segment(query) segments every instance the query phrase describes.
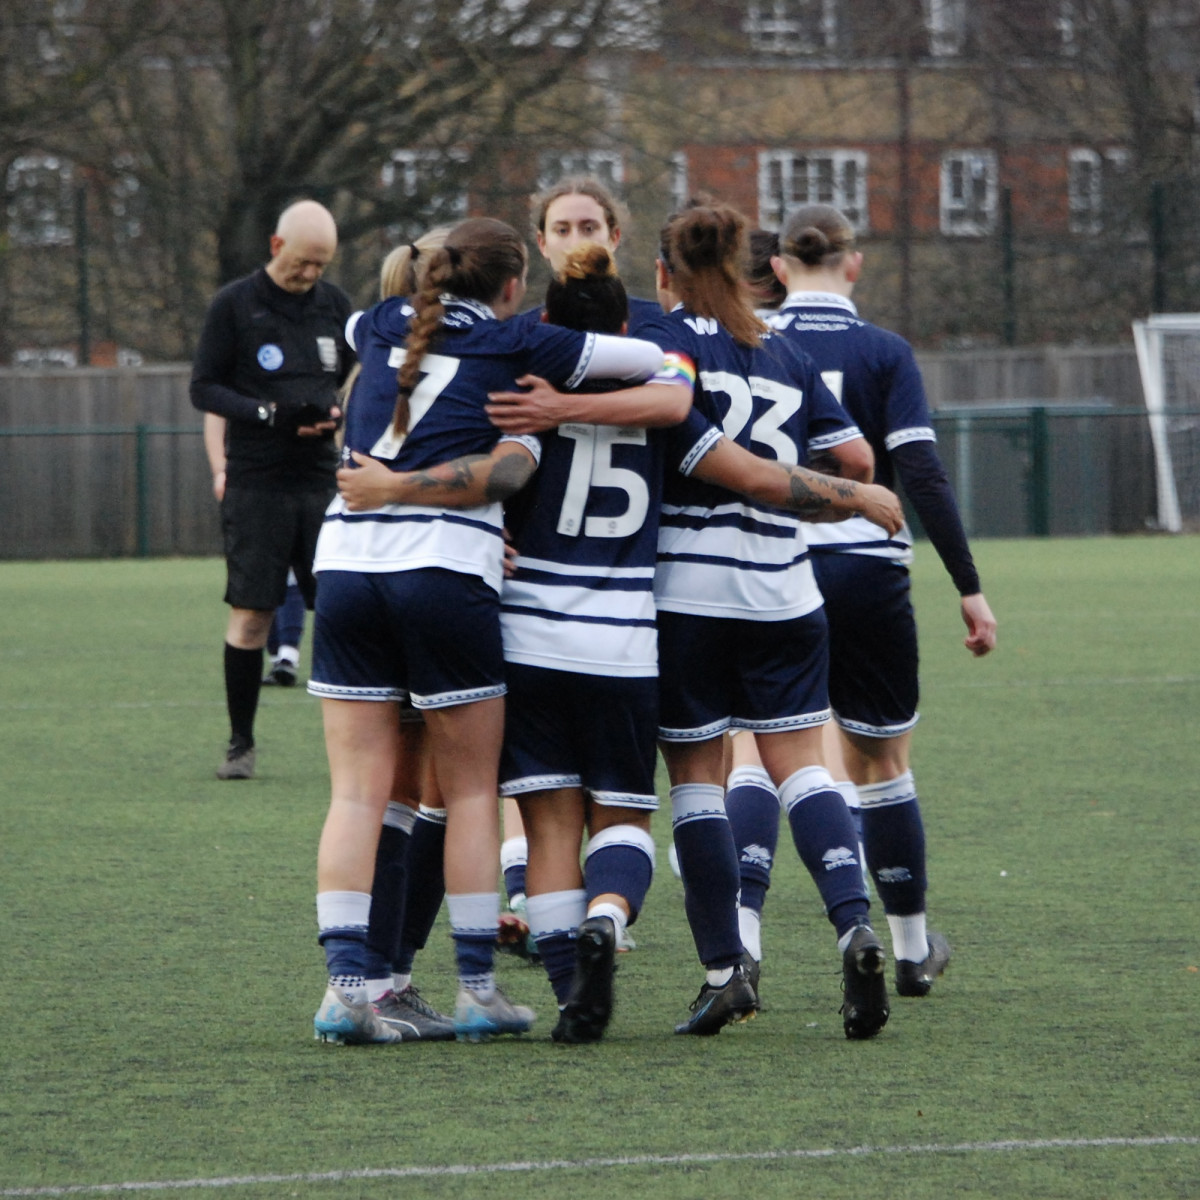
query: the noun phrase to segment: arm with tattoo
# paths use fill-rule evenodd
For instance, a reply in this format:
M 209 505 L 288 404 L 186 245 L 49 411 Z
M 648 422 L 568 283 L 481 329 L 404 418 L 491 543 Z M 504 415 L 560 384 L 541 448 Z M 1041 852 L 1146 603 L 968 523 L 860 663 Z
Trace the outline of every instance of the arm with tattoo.
M 693 469 L 691 477 L 721 486 L 757 502 L 794 512 L 807 522 L 839 521 L 860 514 L 892 533 L 898 532 L 903 522 L 903 512 L 898 498 L 884 487 L 823 475 L 801 466 L 792 466 L 761 458 L 726 438 L 719 438 Z
M 505 500 L 517 492 L 533 474 L 537 464 L 528 449 L 516 442 L 501 442 L 488 454 L 470 454 L 430 468 L 406 472 L 394 472 L 380 461 L 356 452 L 351 452 L 357 467 L 343 467 L 337 472 L 338 487 L 348 509 L 353 512 L 375 509 L 388 504 L 402 504 L 452 508 L 468 508 Z

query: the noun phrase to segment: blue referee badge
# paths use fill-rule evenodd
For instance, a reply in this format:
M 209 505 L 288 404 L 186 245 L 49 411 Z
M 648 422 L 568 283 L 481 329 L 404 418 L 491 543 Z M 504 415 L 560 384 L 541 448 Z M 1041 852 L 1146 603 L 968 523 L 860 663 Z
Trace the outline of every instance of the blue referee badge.
M 264 370 L 271 371 L 277 370 L 283 365 L 284 357 L 282 349 L 276 344 L 269 343 L 261 346 L 257 353 L 257 361 Z

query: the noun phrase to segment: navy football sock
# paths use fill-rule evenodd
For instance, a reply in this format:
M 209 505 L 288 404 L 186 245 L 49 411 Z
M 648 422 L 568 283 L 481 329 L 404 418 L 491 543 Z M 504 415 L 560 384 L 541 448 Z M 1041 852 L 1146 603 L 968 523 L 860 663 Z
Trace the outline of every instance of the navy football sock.
M 416 952 L 424 949 L 445 895 L 443 867 L 446 816 L 444 809 L 431 809 L 421 805 L 414 823 L 408 855 L 407 888 L 399 950 L 392 964 L 398 974 L 410 974 Z
M 365 972 L 366 939 L 371 899 L 369 894 L 349 891 L 330 891 L 317 894 L 318 939 L 324 950 L 329 975 L 362 977 Z
M 390 978 L 400 948 L 407 889 L 407 861 L 412 829 L 416 813 L 403 804 L 388 803 L 377 849 L 367 941 L 367 979 Z
M 584 882 L 588 904 L 600 895 L 614 894 L 623 898 L 629 906 L 628 924 L 634 923 L 643 904 L 653 876 L 655 849 L 653 839 L 649 832 L 631 825 L 615 825 L 603 830 L 590 840 L 587 846 L 584 864 Z
M 729 776 L 725 799 L 725 807 L 738 855 L 741 890 L 740 906 L 762 913 L 778 840 L 780 804 L 778 794 L 765 769 L 755 766 L 744 766 L 735 769 Z
M 559 1006 L 566 1004 L 574 977 L 576 958 L 576 930 L 586 914 L 586 896 L 583 889 L 571 889 L 527 897 L 527 918 L 542 961 Z
M 868 910 L 866 892 L 857 855 L 857 838 L 849 812 L 829 773 L 824 767 L 814 766 L 797 771 L 779 786 L 781 803 L 786 811 L 796 849 L 818 888 L 827 912 L 840 935 L 859 918 L 853 914 L 865 915 Z
M 925 912 L 927 883 L 925 835 L 911 770 L 892 780 L 859 787 L 868 864 L 886 913 L 906 916 Z
M 724 812 L 724 789 L 718 785 L 682 784 L 671 788 L 673 835 L 684 885 L 685 909 L 700 961 L 708 968 L 715 969 L 733 966 L 740 960 L 743 950 L 737 921 L 737 900 L 739 885 L 737 856 L 729 824 Z
M 508 903 L 510 907 L 516 899 L 526 894 L 526 873 L 528 857 L 528 844 L 526 836 L 505 839 L 500 848 L 500 861 Z

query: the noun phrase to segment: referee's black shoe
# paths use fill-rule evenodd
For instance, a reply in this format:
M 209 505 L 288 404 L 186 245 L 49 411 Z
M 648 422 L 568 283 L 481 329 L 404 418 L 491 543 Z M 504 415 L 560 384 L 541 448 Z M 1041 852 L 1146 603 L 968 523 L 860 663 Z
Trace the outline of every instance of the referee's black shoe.
M 610 1020 L 614 1002 L 613 982 L 617 941 L 615 926 L 610 918 L 601 916 L 587 919 L 579 925 L 576 943 L 576 969 L 569 997 L 551 1034 L 553 1040 L 560 1043 L 579 1044 L 600 1041 Z
M 756 993 L 749 980 L 744 965 L 739 963 L 726 983 L 718 987 L 705 983 L 690 1007 L 693 1016 L 675 1027 L 675 1033 L 701 1036 L 717 1035 L 724 1026 L 754 1018 L 758 1005 Z
M 294 687 L 297 682 L 297 676 L 296 665 L 285 659 L 276 661 L 262 680 L 262 686 Z
M 863 923 L 856 927 L 843 954 L 843 1002 L 841 1010 L 845 1035 L 849 1039 L 865 1039 L 875 1036 L 885 1025 L 890 1014 L 885 977 L 886 956 L 882 944 L 869 924 Z

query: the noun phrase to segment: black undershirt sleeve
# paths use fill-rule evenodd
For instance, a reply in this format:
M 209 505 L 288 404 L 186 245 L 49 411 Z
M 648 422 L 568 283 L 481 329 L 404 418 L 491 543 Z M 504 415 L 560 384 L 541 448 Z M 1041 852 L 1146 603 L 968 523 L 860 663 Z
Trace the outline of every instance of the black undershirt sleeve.
M 961 596 L 973 595 L 981 591 L 980 583 L 948 476 L 932 441 L 913 441 L 897 447 L 889 453 L 898 479 L 917 514 L 926 533 L 940 557 Z

